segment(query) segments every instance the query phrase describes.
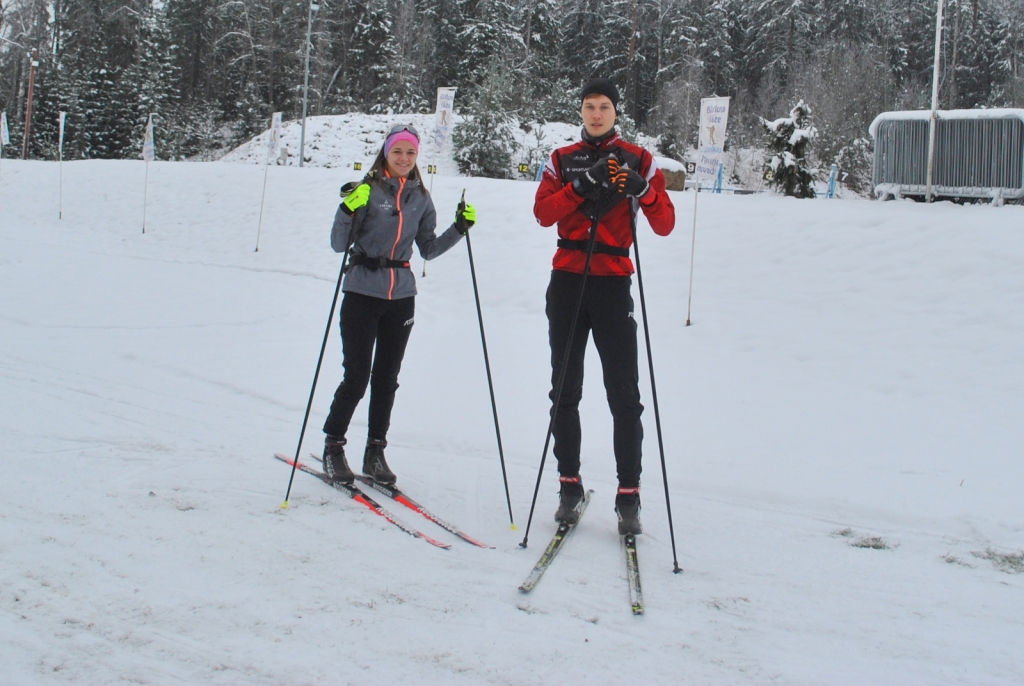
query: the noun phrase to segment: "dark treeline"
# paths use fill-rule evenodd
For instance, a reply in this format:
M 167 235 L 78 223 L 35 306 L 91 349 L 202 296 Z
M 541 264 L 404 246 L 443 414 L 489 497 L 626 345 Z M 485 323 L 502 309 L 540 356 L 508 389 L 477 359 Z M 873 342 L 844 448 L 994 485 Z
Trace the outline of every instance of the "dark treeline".
M 929 106 L 936 0 L 323 0 L 313 18 L 309 113 L 432 111 L 437 86 L 458 86 L 457 110 L 501 109 L 523 121 L 576 120 L 578 87 L 590 75 L 608 75 L 624 94 L 624 111 L 645 133 L 662 136 L 662 152 L 677 156 L 694 141 L 699 97 L 715 94 L 733 96 L 729 137 L 733 146 L 759 146 L 763 137 L 756 117 L 783 117 L 799 98 L 809 104 L 819 136 L 815 146 L 820 162 L 845 162 L 865 153 L 867 126 L 878 111 Z M 157 7 L 148 0 L 2 0 L 0 14 L 0 107 L 9 113 L 13 146 L 7 156 L 20 152 L 28 76 L 27 50 L 39 49 L 31 157 L 54 158 L 58 110 L 68 112 L 65 158 L 116 158 L 139 155 L 146 115 L 155 114 L 161 158 L 210 157 L 264 129 L 272 112 L 282 110 L 287 118 L 300 117 L 308 8 L 306 0 L 168 0 Z M 947 0 L 942 60 L 942 108 L 1024 106 L 1024 4 L 1019 0 Z

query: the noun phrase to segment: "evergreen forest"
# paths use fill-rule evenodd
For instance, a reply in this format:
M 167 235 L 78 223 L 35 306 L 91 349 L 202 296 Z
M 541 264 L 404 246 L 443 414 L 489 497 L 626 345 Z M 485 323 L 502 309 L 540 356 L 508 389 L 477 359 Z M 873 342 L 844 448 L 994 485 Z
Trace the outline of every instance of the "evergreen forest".
M 577 122 L 579 86 L 591 75 L 612 77 L 622 92 L 624 121 L 661 140 L 662 153 L 678 158 L 695 143 L 699 98 L 712 95 L 731 96 L 729 145 L 763 146 L 764 132 L 758 119 L 784 116 L 799 99 L 810 107 L 819 162 L 857 165 L 851 158 L 870 154 L 867 127 L 879 111 L 929 107 L 935 31 L 936 0 L 319 0 L 312 15 L 308 114 L 432 112 L 437 86 L 457 86 L 456 110 L 465 114 L 499 111 L 501 120 Z M 148 114 L 154 114 L 161 159 L 212 159 L 267 127 L 272 112 L 283 111 L 286 120 L 301 117 L 309 3 L 299 0 L 0 0 L 0 110 L 7 111 L 12 139 L 5 156 L 20 156 L 31 50 L 38 50 L 30 158 L 52 159 L 56 156 L 58 111 L 68 112 L 64 159 L 138 157 Z M 946 0 L 939 104 L 941 108 L 1024 107 L 1024 3 L 1020 0 Z

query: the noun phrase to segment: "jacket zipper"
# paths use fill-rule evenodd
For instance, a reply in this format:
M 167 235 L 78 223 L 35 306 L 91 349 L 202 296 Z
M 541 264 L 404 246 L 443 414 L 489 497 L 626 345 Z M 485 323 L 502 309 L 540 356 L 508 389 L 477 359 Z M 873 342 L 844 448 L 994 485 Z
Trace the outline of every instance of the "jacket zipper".
M 396 205 L 399 220 L 398 225 L 397 236 L 392 248 L 390 259 L 394 260 L 396 251 L 403 232 L 403 224 L 404 218 L 402 212 L 401 200 L 406 179 L 400 177 L 399 182 L 399 187 L 396 200 Z M 396 269 L 389 269 L 390 280 L 390 284 L 388 296 L 389 300 L 393 299 L 393 294 L 396 278 Z

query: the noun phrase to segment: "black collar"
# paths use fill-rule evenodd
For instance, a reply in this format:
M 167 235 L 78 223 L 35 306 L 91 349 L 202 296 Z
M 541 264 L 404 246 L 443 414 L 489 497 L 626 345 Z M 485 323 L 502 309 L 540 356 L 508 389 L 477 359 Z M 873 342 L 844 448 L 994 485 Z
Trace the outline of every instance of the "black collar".
M 588 144 L 598 148 L 604 147 L 608 142 L 617 137 L 618 134 L 615 126 L 600 137 L 593 137 L 589 135 L 585 127 L 582 128 L 581 135 L 581 139 Z

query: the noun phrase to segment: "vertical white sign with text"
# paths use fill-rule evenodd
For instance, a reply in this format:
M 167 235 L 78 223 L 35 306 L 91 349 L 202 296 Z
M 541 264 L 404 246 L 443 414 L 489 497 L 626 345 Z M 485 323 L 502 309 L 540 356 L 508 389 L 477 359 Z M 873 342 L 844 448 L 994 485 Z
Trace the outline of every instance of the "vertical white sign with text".
M 59 143 L 58 141 L 59 156 L 62 161 L 63 155 L 62 150 L 63 146 L 66 116 L 66 112 L 60 112 L 59 115 Z
M 0 147 L 5 146 L 10 144 L 10 139 L 6 112 L 2 112 L 0 115 Z
M 282 112 L 275 112 L 272 116 L 268 147 L 267 161 L 268 165 L 279 152 L 282 129 Z
M 723 157 L 730 98 L 726 97 L 702 98 L 699 122 L 699 142 L 695 174 L 697 178 L 712 179 L 717 177 L 719 165 Z
M 457 88 L 451 87 L 438 87 L 435 117 L 435 129 L 434 136 L 436 160 L 446 149 L 453 126 L 453 111 L 454 99 Z
M 145 136 L 143 146 L 142 156 L 145 162 L 152 162 L 155 158 L 154 132 L 153 127 L 152 115 L 149 116 L 145 130 Z

